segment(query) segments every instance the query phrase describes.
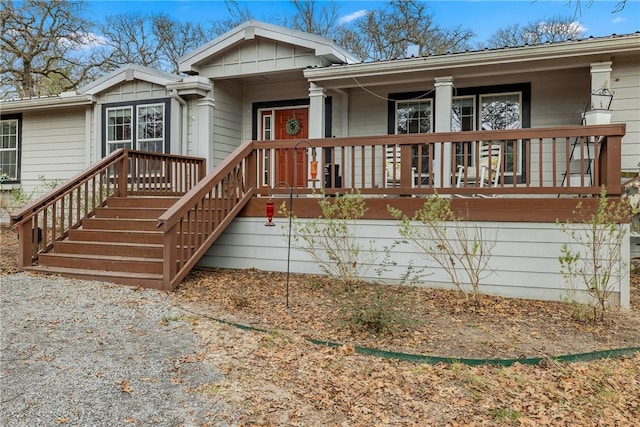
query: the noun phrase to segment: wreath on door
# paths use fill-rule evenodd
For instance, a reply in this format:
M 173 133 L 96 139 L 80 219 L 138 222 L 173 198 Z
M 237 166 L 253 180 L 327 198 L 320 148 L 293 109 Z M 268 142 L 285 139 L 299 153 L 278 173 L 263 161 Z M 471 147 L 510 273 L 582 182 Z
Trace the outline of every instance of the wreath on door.
M 295 117 L 288 120 L 285 126 L 286 133 L 292 136 L 296 135 L 300 132 L 301 128 L 300 122 L 299 122 Z

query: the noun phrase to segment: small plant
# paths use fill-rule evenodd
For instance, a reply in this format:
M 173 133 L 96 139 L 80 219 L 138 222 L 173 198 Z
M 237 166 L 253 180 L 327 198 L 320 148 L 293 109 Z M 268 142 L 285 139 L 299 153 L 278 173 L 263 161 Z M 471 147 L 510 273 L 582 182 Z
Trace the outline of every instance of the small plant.
M 489 267 L 491 251 L 495 245 L 495 239 L 489 240 L 484 234 L 481 228 L 463 223 L 453 212 L 450 205 L 450 200 L 437 195 L 427 200 L 419 211 L 410 219 L 401 211 L 389 206 L 388 210 L 395 219 L 399 221 L 399 234 L 411 242 L 418 250 L 421 255 L 436 262 L 440 267 L 446 271 L 455 287 L 459 290 L 478 307 L 480 303 L 480 283 Z M 469 291 L 462 284 L 461 273 L 465 275 L 470 287 Z M 456 223 L 451 227 L 450 222 Z
M 627 265 L 621 258 L 621 249 L 623 240 L 626 236 L 626 229 L 619 224 L 629 215 L 629 207 L 623 203 L 612 202 L 607 199 L 604 187 L 600 194 L 595 212 L 589 215 L 585 214 L 585 210 L 581 202 L 577 205 L 576 213 L 580 219 L 581 226 L 567 222 L 558 224 L 562 230 L 570 239 L 570 243 L 563 244 L 559 258 L 561 272 L 570 288 L 566 297 L 571 301 L 577 303 L 576 292 L 581 291 L 586 291 L 589 297 L 586 304 L 590 309 L 591 313 L 590 317 L 592 321 L 604 320 L 604 315 L 609 306 L 610 297 L 614 289 L 613 284 L 614 280 L 621 277 L 625 271 Z
M 405 307 L 404 292 L 395 292 L 391 287 L 377 285 L 373 288 L 372 293 L 367 293 L 366 287 L 347 289 L 342 297 L 342 313 L 346 317 L 348 326 L 354 329 L 380 335 L 395 331 L 409 323 L 408 315 Z
M 7 187 L 6 181 L 8 181 L 8 177 L 6 173 L 0 173 L 0 208 L 9 216 L 27 204 L 35 198 L 57 187 L 63 181 L 59 179 L 48 180 L 42 175 L 38 176 L 39 184 L 32 191 L 28 192 L 24 190 L 22 186 L 16 187 Z
M 292 216 L 291 245 L 310 255 L 325 273 L 335 278 L 346 287 L 351 287 L 359 283 L 376 262 L 376 252 L 373 240 L 364 245 L 358 238 L 356 233 L 357 223 L 364 215 L 366 211 L 365 201 L 361 194 L 355 191 L 336 198 L 319 197 L 318 202 L 322 212 L 320 217 L 304 221 Z M 283 203 L 279 212 L 286 216 L 293 215 Z

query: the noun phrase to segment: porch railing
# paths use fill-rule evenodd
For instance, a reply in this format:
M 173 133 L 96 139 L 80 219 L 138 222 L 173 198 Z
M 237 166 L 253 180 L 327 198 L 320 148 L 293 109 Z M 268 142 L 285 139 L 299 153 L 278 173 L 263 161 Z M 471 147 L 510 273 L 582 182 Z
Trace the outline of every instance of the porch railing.
M 606 187 L 607 194 L 618 197 L 621 193 L 621 141 L 625 131 L 625 124 L 443 133 L 344 138 L 314 139 L 303 145 L 295 141 L 254 141 L 258 166 L 256 188 L 263 193 L 277 182 L 285 181 L 294 186 L 296 193 L 309 193 L 320 190 L 329 194 L 358 189 L 362 194 L 379 195 L 426 195 L 434 193 L 464 195 L 502 195 L 506 196 L 599 194 L 602 186 Z M 501 161 L 489 166 L 488 174 L 493 177 L 498 174 L 498 181 L 479 187 L 479 167 L 469 173 L 469 166 L 477 165 L 481 143 L 500 147 Z M 310 164 L 314 149 L 320 173 L 316 181 L 309 178 Z M 295 181 L 292 175 L 294 161 L 298 164 Z M 295 143 L 299 146 L 294 156 L 290 154 Z M 462 185 L 457 186 L 459 173 L 465 174 L 460 179 Z
M 11 216 L 11 222 L 17 226 L 19 235 L 19 267 L 24 268 L 37 262 L 38 254 L 50 250 L 55 241 L 65 239 L 71 229 L 80 227 L 84 218 L 93 216 L 96 208 L 106 204 L 109 196 L 125 197 L 129 195 L 158 195 L 163 196 L 184 194 L 201 180 L 206 173 L 204 159 L 158 153 L 119 149 L 88 169 L 23 208 Z

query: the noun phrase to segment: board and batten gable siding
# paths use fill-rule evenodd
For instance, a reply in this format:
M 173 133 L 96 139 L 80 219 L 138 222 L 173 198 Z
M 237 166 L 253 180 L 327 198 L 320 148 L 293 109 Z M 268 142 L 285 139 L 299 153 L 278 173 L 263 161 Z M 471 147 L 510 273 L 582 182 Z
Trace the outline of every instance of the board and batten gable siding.
M 43 184 L 39 177 L 43 175 L 46 180 L 61 180 L 66 181 L 86 168 L 86 107 L 81 107 L 73 108 L 32 111 L 23 112 L 22 129 L 21 162 L 20 181 L 22 189 L 28 194 Z
M 264 38 L 257 37 L 253 40 L 249 40 L 237 46 L 232 47 L 217 55 L 209 65 L 199 67 L 199 75 L 211 78 L 237 77 L 245 75 L 251 75 L 295 69 L 302 69 L 312 66 L 321 66 L 330 65 L 326 60 L 315 56 L 315 52 L 310 49 Z
M 241 85 L 230 81 L 216 81 L 214 84 L 214 98 L 215 102 L 214 117 L 213 140 L 213 157 L 214 167 L 221 162 L 241 144 L 242 140 L 243 103 L 242 103 L 243 89 Z
M 554 223 L 519 223 L 473 222 L 464 224 L 481 226 L 484 239 L 495 240 L 489 268 L 481 281 L 481 293 L 520 298 L 560 301 L 570 289 L 561 274 L 558 258 L 563 243 L 568 243 L 568 237 Z M 275 219 L 277 227 L 264 227 L 264 218 L 236 218 L 233 222 L 199 262 L 199 266 L 238 269 L 255 268 L 268 271 L 287 271 L 287 242 L 286 233 L 288 226 L 286 219 Z M 415 248 L 409 243 L 396 245 L 391 252 L 391 259 L 397 264 L 391 265 L 378 277 L 376 270 L 382 265 L 386 249 L 401 239 L 397 231 L 397 223 L 393 221 L 373 220 L 360 220 L 356 233 L 362 247 L 369 248 L 371 241 L 377 251 L 365 279 L 385 283 L 397 283 L 411 265 L 415 268 L 426 267 L 420 285 L 454 289 L 447 273 L 431 261 L 426 261 L 417 254 Z M 319 265 L 307 253 L 292 247 L 290 261 L 290 272 L 297 273 L 323 274 Z M 611 303 L 629 308 L 629 272 L 627 268 L 621 277 L 616 277 L 612 282 L 613 295 Z M 621 259 L 629 259 L 629 239 L 624 239 Z M 576 296 L 584 301 L 586 294 L 582 293 Z M 295 300 L 295 288 L 291 292 Z M 456 226 L 452 223 L 448 228 Z
M 170 96 L 170 92 L 164 86 L 140 80 L 135 80 L 133 81 L 125 82 L 112 87 L 107 91 L 100 93 L 97 103 L 102 104 L 139 101 L 143 100 L 163 98 Z
M 612 123 L 626 123 L 626 133 L 622 141 L 622 171 L 631 172 L 638 172 L 640 159 L 640 65 L 638 59 L 625 58 L 618 58 L 614 60 L 611 80 L 611 89 L 614 94 L 612 102 L 612 107 L 613 111 L 612 118 Z

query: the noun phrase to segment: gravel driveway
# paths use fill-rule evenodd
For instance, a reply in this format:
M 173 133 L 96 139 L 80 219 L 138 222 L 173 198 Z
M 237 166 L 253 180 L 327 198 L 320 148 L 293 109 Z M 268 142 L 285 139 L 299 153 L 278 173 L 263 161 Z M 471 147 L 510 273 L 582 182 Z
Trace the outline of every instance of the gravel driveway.
M 170 305 L 162 292 L 84 281 L 19 273 L 0 277 L 1 310 L 0 315 L 0 426 L 130 426 L 157 425 L 161 426 L 232 425 L 233 410 L 215 395 L 216 386 L 224 377 L 199 355 L 199 337 L 193 333 L 189 318 Z

